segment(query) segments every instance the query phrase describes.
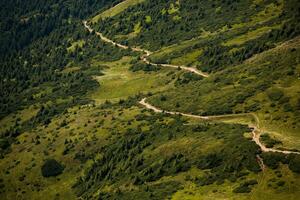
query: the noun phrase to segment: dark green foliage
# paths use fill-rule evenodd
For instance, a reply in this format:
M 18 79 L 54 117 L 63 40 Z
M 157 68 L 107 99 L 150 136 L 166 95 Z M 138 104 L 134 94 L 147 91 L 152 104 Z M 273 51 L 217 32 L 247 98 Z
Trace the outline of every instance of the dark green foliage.
M 155 60 L 158 63 L 165 63 L 169 60 L 197 50 L 204 49 L 203 53 L 198 59 L 201 63 L 200 67 L 203 71 L 212 72 L 223 70 L 229 66 L 239 64 L 254 55 L 274 47 L 278 42 L 285 41 L 295 37 L 300 34 L 300 27 L 298 21 L 300 15 L 299 11 L 300 3 L 296 0 L 288 0 L 284 2 L 283 13 L 278 17 L 272 20 L 247 27 L 250 18 L 262 11 L 272 2 L 269 1 L 261 2 L 259 6 L 253 6 L 253 1 L 248 0 L 240 1 L 212 1 L 208 2 L 204 1 L 191 0 L 180 2 L 179 11 L 172 14 L 167 13 L 171 3 L 176 6 L 176 0 L 166 2 L 157 0 L 153 1 L 147 1 L 143 3 L 132 7 L 120 14 L 112 18 L 100 21 L 97 25 L 99 30 L 109 36 L 126 35 L 134 32 L 134 28 L 137 23 L 141 23 L 142 29 L 138 36 L 124 41 L 124 38 L 120 39 L 117 37 L 114 38 L 131 46 L 142 46 L 147 49 L 156 50 L 166 46 L 179 43 L 182 41 L 197 38 L 202 31 L 217 32 L 226 26 L 230 29 L 228 32 L 211 36 L 201 40 L 195 40 L 195 43 L 183 49 L 178 50 Z M 283 26 L 272 30 L 253 40 L 248 41 L 241 45 L 235 45 L 228 47 L 221 44 L 226 40 L 246 34 L 249 30 L 259 28 L 265 26 L 271 26 L 282 23 L 284 20 Z M 231 30 L 232 25 L 246 23 L 245 27 Z M 146 16 L 151 16 L 152 23 L 148 24 L 144 20 Z M 231 52 L 230 49 L 238 47 L 237 51 Z M 180 20 L 174 20 L 175 16 L 180 17 Z M 295 73 L 289 69 L 288 74 Z M 161 11 L 166 9 L 166 14 Z M 219 8 L 222 8 L 217 12 L 215 10 Z
M 48 161 L 47 159 L 43 165 L 42 164 L 41 170 L 43 177 L 49 177 L 56 176 L 62 173 L 64 169 L 64 168 L 60 163 L 53 159 L 48 159 Z
M 234 193 L 250 193 L 252 189 L 253 186 L 259 183 L 255 180 L 250 180 L 248 181 L 247 181 L 243 183 L 238 187 L 233 190 Z
M 173 194 L 178 190 L 181 188 L 180 183 L 178 182 L 172 181 L 168 181 L 170 182 L 165 182 L 148 186 L 143 186 L 137 190 L 129 191 L 120 191 L 118 190 L 114 193 L 108 192 L 110 193 L 101 192 L 99 195 L 99 199 L 120 199 L 124 200 L 141 199 L 148 199 L 159 200 L 167 198 L 171 198 L 172 194 Z
M 262 134 L 260 138 L 262 142 L 266 145 L 267 148 L 273 148 L 274 146 L 275 145 L 282 144 L 282 142 L 272 138 L 267 134 Z
M 275 184 L 277 184 L 277 186 L 281 187 L 285 185 L 285 181 L 281 181 L 283 180 L 279 181 Z
M 289 169 L 293 171 L 293 172 L 300 173 L 300 155 L 291 155 L 290 158 L 289 165 Z
M 92 0 L 88 1 L 80 0 L 68 0 L 46 1 L 42 2 L 37 0 L 23 1 L 12 1 L 8 2 L 0 1 L 0 15 L 3 22 L 0 27 L 1 29 L 1 37 L 0 57 L 4 56 L 8 53 L 14 53 L 17 51 L 21 50 L 31 43 L 41 38 L 46 37 L 53 31 L 67 25 L 69 19 L 83 19 L 94 12 L 115 1 L 112 0 L 107 1 L 101 0 Z
M 9 141 L 5 138 L 0 138 L 0 149 L 4 150 L 8 148 L 10 146 Z
M 263 153 L 262 156 L 263 159 L 265 164 L 272 169 L 277 169 L 280 163 L 284 164 L 288 164 L 290 170 L 296 173 L 300 173 L 300 156 L 296 154 L 285 155 L 285 154 L 278 153 L 274 153 L 268 152 L 270 153 Z
M 281 99 L 284 95 L 282 91 L 281 90 L 276 88 L 273 88 L 269 90 L 267 94 L 271 101 L 277 101 Z
M 222 159 L 221 155 L 217 154 L 210 154 L 206 156 L 205 156 L 201 159 L 199 160 L 198 164 L 198 168 L 203 169 L 209 169 L 219 167 L 222 162 L 223 159 Z
M 130 70 L 134 72 L 139 71 L 143 71 L 147 72 L 156 71 L 160 70 L 160 67 L 159 66 L 155 66 L 148 64 L 146 64 L 142 62 L 137 62 L 139 63 L 133 64 L 130 68 Z
M 162 113 L 153 115 L 145 114 L 141 114 L 134 117 L 137 121 L 142 122 L 149 127 L 149 131 L 143 131 L 139 128 L 133 129 L 128 129 L 123 135 L 110 143 L 101 150 L 103 154 L 102 158 L 95 163 L 78 182 L 75 187 L 79 195 L 87 198 L 98 188 L 108 183 L 112 183 L 117 184 L 123 181 L 129 181 L 141 190 L 147 183 L 159 180 L 162 176 L 170 176 L 187 171 L 193 166 L 197 166 L 202 169 L 211 169 L 210 175 L 199 179 L 198 184 L 211 184 L 215 182 L 221 183 L 226 179 L 234 180 L 245 175 L 244 171 L 251 171 L 256 172 L 261 171 L 256 160 L 256 155 L 259 151 L 257 146 L 252 142 L 244 138 L 242 133 L 250 130 L 247 127 L 238 125 L 210 124 L 202 123 L 196 126 L 182 126 L 185 122 L 179 117 L 173 117 Z M 197 154 L 195 158 L 191 157 L 190 153 L 184 152 L 175 152 L 169 155 L 152 155 L 152 150 L 169 141 L 175 141 L 185 136 L 194 137 L 205 132 L 205 137 L 218 138 L 222 138 L 224 144 L 220 148 L 217 152 L 212 152 L 208 155 L 204 154 Z M 103 195 L 109 199 L 113 199 L 118 194 L 114 193 L 106 194 Z M 135 191 L 121 195 L 137 195 Z M 167 123 L 163 120 L 167 117 L 173 119 Z M 141 193 L 138 192 L 138 195 L 149 195 L 147 192 Z M 149 152 L 145 156 L 144 152 Z
M 181 76 L 183 77 L 178 78 L 176 82 L 178 84 L 186 84 L 190 82 L 202 80 L 202 76 L 201 78 L 200 76 L 190 72 L 186 72 L 188 73 L 185 73 Z
M 269 152 L 266 152 L 262 154 L 262 157 L 264 161 L 265 165 L 266 165 L 272 169 L 277 169 L 280 163 L 288 163 L 289 157 L 288 158 L 285 154 Z
M 167 97 L 163 95 L 161 95 L 160 100 L 161 101 L 166 101 L 167 99 Z

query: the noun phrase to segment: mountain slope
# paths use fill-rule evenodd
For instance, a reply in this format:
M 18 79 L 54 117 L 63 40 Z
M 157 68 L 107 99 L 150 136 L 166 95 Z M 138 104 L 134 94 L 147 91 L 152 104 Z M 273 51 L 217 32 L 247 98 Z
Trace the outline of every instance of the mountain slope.
M 299 134 L 300 72 L 299 3 L 295 0 L 262 1 L 258 0 L 239 1 L 235 0 L 210 1 L 194 0 L 137 1 L 133 0 L 119 1 L 82 1 L 47 2 L 44 6 L 35 1 L 25 4 L 19 1 L 3 5 L 4 21 L 1 25 L 1 38 L 5 43 L 1 51 L 1 72 L 0 153 L 0 194 L 3 199 L 203 199 L 298 199 L 300 188 L 300 151 Z

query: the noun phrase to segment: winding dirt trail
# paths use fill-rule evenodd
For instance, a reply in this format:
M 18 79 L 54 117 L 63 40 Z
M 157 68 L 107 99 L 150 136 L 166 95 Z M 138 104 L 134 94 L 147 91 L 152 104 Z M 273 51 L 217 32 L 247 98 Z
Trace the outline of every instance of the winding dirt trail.
M 208 116 L 204 116 L 189 114 L 179 112 L 175 112 L 163 110 L 152 105 L 146 102 L 146 98 L 143 98 L 139 103 L 148 109 L 152 110 L 157 113 L 165 113 L 173 115 L 179 115 L 194 118 L 208 120 L 213 120 L 215 119 L 230 116 L 228 117 L 241 116 L 245 116 L 247 115 L 253 117 L 255 120 L 255 124 L 252 124 L 248 127 L 252 129 L 252 139 L 260 148 L 262 152 L 274 152 L 286 154 L 299 154 L 300 156 L 300 152 L 285 150 L 280 150 L 272 148 L 267 148 L 262 142 L 261 144 L 260 137 L 262 132 L 259 128 L 259 119 L 256 114 L 252 113 L 244 114 L 238 114 L 224 115 Z M 259 162 L 263 163 L 261 157 Z
M 145 63 L 154 66 L 160 66 L 165 67 L 174 68 L 178 69 L 179 68 L 196 74 L 204 77 L 208 77 L 209 75 L 193 67 L 181 66 L 174 65 L 168 64 L 164 64 L 154 63 L 148 60 L 148 58 L 152 53 L 153 52 L 137 47 L 131 47 L 123 45 L 112 40 L 104 36 L 102 33 L 94 31 L 90 26 L 89 26 L 87 21 L 84 21 L 83 23 L 85 27 L 89 32 L 93 32 L 100 37 L 102 41 L 106 42 L 123 49 L 130 49 L 135 52 L 140 52 L 144 54 L 139 58 Z
M 249 126 L 252 130 L 252 139 L 260 148 L 262 152 L 273 152 L 287 154 L 300 154 L 300 152 L 294 151 L 274 149 L 275 148 L 268 148 L 260 141 L 260 137 L 262 133 L 262 131 L 259 127 L 260 122 L 258 117 L 255 113 L 239 114 L 226 115 L 208 116 L 203 116 L 190 114 L 179 112 L 169 111 L 163 110 L 152 105 L 146 102 L 146 98 L 144 98 L 138 103 L 146 108 L 153 111 L 157 113 L 166 113 L 172 115 L 179 115 L 196 119 L 211 120 L 218 118 L 229 116 L 244 116 L 248 115 L 253 117 L 255 121 L 255 124 L 249 124 Z M 131 49 L 132 51 L 144 53 L 140 58 L 144 63 L 149 64 L 154 66 L 158 66 L 174 68 L 178 69 L 179 68 L 196 74 L 204 77 L 208 77 L 209 75 L 195 68 L 191 67 L 181 66 L 166 64 L 161 64 L 153 63 L 147 59 L 153 52 L 137 47 L 131 47 L 120 44 L 110 39 L 105 37 L 102 33 L 95 31 L 95 34 L 100 37 L 102 41 L 106 42 L 123 49 Z M 262 158 L 257 154 L 257 160 L 263 172 L 265 170 L 265 166 Z M 85 27 L 89 32 L 93 32 L 94 30 L 88 24 L 85 20 L 83 23 Z

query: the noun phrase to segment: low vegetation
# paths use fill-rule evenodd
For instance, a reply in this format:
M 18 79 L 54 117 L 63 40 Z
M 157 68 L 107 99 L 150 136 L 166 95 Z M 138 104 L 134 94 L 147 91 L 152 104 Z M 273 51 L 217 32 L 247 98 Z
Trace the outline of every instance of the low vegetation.
M 53 159 L 49 159 L 48 161 L 47 159 L 41 168 L 42 175 L 45 177 L 49 177 L 56 176 L 62 173 L 64 168 L 62 165 L 55 160 Z
M 0 2 L 1 17 L 0 32 L 0 191 L 1 199 L 171 199 L 254 199 L 297 199 L 300 194 L 300 155 L 299 128 L 300 120 L 300 32 L 299 20 L 300 3 L 296 0 L 245 0 L 241 1 L 231 0 L 204 1 L 200 0 L 124 0 L 88 0 L 60 0 L 44 2 L 29 0 Z M 151 111 L 138 102 L 147 97 L 147 102 L 160 109 L 213 117 L 207 120 Z M 268 148 L 287 150 L 294 153 L 262 152 L 260 148 L 252 139 L 253 124 L 260 127 L 262 135 L 259 140 Z M 142 52 L 133 52 L 132 47 L 144 48 L 153 52 L 147 59 L 155 63 L 168 63 L 180 66 L 176 69 L 144 63 Z M 123 49 L 101 40 L 95 31 L 99 31 L 106 37 L 131 48 Z M 183 66 L 194 67 L 210 75 L 206 78 L 184 70 Z M 81 23 L 85 19 L 94 30 L 90 32 Z

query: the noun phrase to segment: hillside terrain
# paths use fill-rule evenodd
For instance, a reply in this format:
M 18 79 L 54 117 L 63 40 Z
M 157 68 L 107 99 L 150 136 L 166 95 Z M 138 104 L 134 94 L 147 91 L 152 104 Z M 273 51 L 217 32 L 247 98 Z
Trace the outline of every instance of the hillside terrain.
M 193 199 L 275 199 L 298 199 L 300 192 L 300 3 L 296 0 L 208 0 L 136 0 L 42 1 L 30 0 L 26 1 L 1 2 L 0 49 L 0 199 Z

